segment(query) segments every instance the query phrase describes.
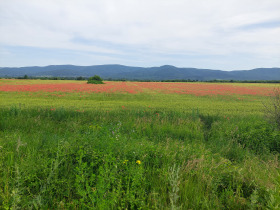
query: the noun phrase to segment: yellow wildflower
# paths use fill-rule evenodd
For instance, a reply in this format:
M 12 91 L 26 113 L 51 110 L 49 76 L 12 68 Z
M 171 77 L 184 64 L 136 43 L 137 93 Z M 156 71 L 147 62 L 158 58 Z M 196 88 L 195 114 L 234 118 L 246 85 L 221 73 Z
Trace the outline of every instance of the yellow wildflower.
M 142 163 L 140 162 L 142 161 L 138 160 L 135 162 L 140 165 Z

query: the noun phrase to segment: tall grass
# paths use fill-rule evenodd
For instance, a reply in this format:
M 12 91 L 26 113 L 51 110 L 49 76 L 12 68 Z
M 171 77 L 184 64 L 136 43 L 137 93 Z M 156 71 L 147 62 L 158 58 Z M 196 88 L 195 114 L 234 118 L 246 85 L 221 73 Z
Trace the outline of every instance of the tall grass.
M 112 110 L 90 109 L 83 111 L 61 106 L 52 107 L 40 106 L 27 108 L 16 106 L 0 108 L 0 206 L 4 209 L 70 209 L 183 209 L 248 209 L 277 208 L 280 202 L 279 188 L 280 184 L 278 155 L 280 150 L 279 143 L 280 138 L 279 133 L 273 126 L 265 122 L 260 115 L 224 115 L 220 113 L 202 113 L 196 107 L 187 111 L 180 109 L 160 109 L 156 107 L 137 106 L 130 108 L 119 106 Z

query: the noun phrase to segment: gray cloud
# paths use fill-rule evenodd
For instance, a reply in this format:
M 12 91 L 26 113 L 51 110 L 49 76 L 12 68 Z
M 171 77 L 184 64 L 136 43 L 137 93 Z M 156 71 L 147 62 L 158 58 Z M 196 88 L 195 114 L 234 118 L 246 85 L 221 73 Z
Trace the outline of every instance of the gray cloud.
M 280 20 L 280 0 L 203 0 L 199 1 L 194 0 L 89 0 L 11 0 L 7 1 L 0 1 L 0 46 L 16 46 L 61 49 L 97 53 L 106 53 L 115 61 L 114 55 L 119 56 L 129 53 L 135 54 L 135 60 L 140 60 L 139 55 L 146 52 L 158 59 L 158 54 L 179 54 L 187 56 L 193 55 L 224 56 L 243 54 L 253 55 L 257 58 L 271 58 L 272 65 L 280 65 L 280 61 L 275 63 L 276 57 L 280 57 L 280 30 L 279 26 Z M 204 64 L 209 65 L 210 60 Z

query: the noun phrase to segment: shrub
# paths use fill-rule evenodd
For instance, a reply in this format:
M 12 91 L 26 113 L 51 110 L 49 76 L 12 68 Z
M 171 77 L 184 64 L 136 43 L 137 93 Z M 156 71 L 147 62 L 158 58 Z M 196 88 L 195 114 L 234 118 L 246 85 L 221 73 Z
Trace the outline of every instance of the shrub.
M 265 108 L 265 114 L 270 123 L 275 124 L 280 130 L 280 88 L 274 88 L 273 92 L 270 97 L 270 99 L 268 103 L 263 103 L 263 104 Z
M 96 75 L 94 76 L 89 78 L 87 83 L 90 84 L 104 84 L 102 78 L 100 76 Z

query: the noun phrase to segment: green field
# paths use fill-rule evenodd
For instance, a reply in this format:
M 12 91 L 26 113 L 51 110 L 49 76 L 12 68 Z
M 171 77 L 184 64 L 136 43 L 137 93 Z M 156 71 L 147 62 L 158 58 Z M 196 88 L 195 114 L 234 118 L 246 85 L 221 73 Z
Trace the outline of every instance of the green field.
M 270 100 L 268 96 L 247 95 L 228 95 L 202 96 L 145 92 L 137 94 L 119 93 L 90 93 L 74 92 L 70 93 L 36 92 L 4 92 L 0 93 L 0 209 L 280 209 L 280 180 L 279 171 L 280 134 L 275 125 L 267 122 L 263 104 L 268 104 Z M 0 84 L 15 82 L 6 80 Z M 235 84 L 240 86 L 249 84 Z

